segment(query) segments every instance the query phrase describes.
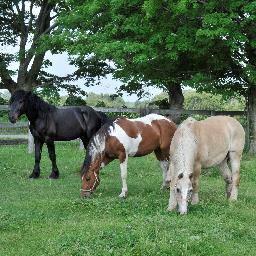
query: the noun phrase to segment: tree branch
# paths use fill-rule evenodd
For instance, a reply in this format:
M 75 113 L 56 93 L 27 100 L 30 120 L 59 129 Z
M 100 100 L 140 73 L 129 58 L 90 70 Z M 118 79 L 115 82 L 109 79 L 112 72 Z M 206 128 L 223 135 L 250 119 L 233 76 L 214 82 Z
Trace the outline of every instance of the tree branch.
M 35 55 L 34 54 L 34 52 L 38 42 L 38 39 L 44 34 L 48 33 L 58 25 L 56 23 L 51 26 L 50 25 L 50 14 L 54 6 L 46 1 L 44 1 L 44 3 L 41 8 L 37 21 L 37 30 L 34 36 L 33 41 L 33 42 L 30 49 L 29 48 L 29 53 L 27 56 L 29 63 L 33 57 L 34 56 L 33 64 L 32 65 L 28 73 L 26 83 L 31 84 L 31 86 L 35 86 L 38 75 L 43 63 L 44 58 L 46 51 L 46 49 L 43 53 L 39 53 Z
M 3 89 L 7 89 L 11 92 L 13 92 L 15 89 L 17 84 L 15 83 L 11 77 L 5 61 L 3 57 L 2 59 L 0 55 L 0 75 L 1 79 L 0 88 Z
M 47 34 L 51 32 L 52 30 L 58 26 L 58 23 L 57 22 L 55 23 L 45 30 L 42 34 Z
M 27 29 L 28 33 L 32 28 L 33 20 L 33 11 L 34 1 L 31 1 L 30 7 L 30 11 L 29 14 L 30 12 L 30 17 Z

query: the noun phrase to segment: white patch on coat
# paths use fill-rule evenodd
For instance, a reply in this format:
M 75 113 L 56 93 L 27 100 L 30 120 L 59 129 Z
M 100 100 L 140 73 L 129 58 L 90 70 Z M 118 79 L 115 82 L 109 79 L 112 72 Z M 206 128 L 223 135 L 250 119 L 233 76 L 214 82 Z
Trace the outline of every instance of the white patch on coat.
M 139 118 L 133 119 L 126 119 L 130 121 L 131 121 L 135 122 L 133 121 L 138 121 L 143 123 L 147 125 L 151 125 L 152 121 L 159 120 L 165 120 L 169 122 L 170 122 L 172 121 L 167 118 L 161 115 L 155 114 L 153 113 Z
M 105 148 L 105 136 L 101 136 L 98 134 L 94 136 L 93 141 L 90 146 L 90 149 L 89 149 L 92 159 L 92 161 L 94 161 L 96 156 L 104 152 Z
M 137 134 L 139 135 L 135 138 L 129 137 L 125 131 L 116 123 L 114 123 L 114 126 L 110 128 L 110 132 L 109 135 L 112 136 L 116 137 L 119 141 L 124 147 L 127 155 L 129 156 L 133 156 L 137 153 L 139 145 L 142 140 L 142 138 L 141 134 Z

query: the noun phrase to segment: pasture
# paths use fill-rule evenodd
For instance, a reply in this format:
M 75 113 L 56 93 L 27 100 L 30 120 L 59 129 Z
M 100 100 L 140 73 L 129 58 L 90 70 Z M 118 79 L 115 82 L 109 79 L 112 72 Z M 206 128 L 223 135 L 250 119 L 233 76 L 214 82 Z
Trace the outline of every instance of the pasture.
M 29 180 L 28 176 L 33 168 L 34 155 L 28 155 L 26 145 L 0 147 L 0 255 L 172 255 L 255 255 L 256 245 L 256 159 L 245 155 L 242 162 L 241 171 L 241 183 L 237 203 L 228 203 L 224 195 L 224 183 L 222 178 L 215 169 L 210 169 L 201 176 L 200 203 L 196 206 L 189 206 L 189 212 L 187 216 L 181 216 L 166 211 L 168 204 L 169 192 L 160 190 L 162 178 L 158 162 L 152 154 L 141 158 L 130 158 L 128 164 L 128 185 L 129 191 L 128 198 L 124 200 L 117 197 L 121 190 L 121 186 L 118 161 L 114 161 L 101 171 L 101 183 L 92 199 L 80 199 L 80 182 L 79 170 L 84 158 L 84 152 L 79 150 L 77 143 L 57 143 L 56 147 L 57 161 L 60 172 L 60 180 L 47 180 L 51 166 L 45 146 L 43 151 L 41 165 L 41 177 L 37 180 Z

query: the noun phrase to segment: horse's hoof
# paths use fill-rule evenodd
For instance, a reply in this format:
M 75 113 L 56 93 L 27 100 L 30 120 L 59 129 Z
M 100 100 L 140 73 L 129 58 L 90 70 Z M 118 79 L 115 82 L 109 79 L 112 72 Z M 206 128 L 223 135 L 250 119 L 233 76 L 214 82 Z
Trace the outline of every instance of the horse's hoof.
M 198 194 L 193 195 L 195 196 L 192 195 L 191 204 L 194 205 L 198 204 L 199 203 L 199 199 Z
M 199 203 L 199 199 L 197 202 L 196 200 L 192 200 L 191 203 L 191 205 L 197 205 Z
M 236 202 L 237 201 L 237 197 L 233 196 L 231 196 L 228 198 L 229 202 Z
M 168 185 L 162 185 L 161 188 L 162 192 L 163 191 L 169 190 L 170 186 Z
M 58 179 L 59 178 L 59 174 L 57 173 L 51 173 L 49 177 L 47 178 L 52 179 Z
M 187 211 L 183 211 L 185 212 L 179 212 L 179 215 L 184 215 L 182 216 L 187 215 Z
M 39 178 L 40 174 L 38 173 L 34 173 L 34 172 L 30 174 L 29 177 L 31 179 L 35 179 Z
M 172 212 L 176 209 L 175 208 L 169 207 L 168 206 L 167 211 Z
M 119 198 L 126 198 L 128 193 L 129 192 L 121 192 L 121 195 L 120 193 Z

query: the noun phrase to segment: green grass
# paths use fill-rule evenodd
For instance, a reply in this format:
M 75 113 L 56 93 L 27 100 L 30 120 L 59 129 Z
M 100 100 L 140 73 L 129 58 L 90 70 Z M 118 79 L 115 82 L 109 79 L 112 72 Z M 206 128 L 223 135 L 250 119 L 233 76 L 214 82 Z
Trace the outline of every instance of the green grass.
M 198 206 L 189 206 L 189 215 L 181 216 L 166 211 L 169 197 L 169 192 L 160 190 L 161 180 L 161 175 L 159 166 L 153 155 L 140 158 L 129 158 L 128 177 L 129 196 L 124 201 L 118 198 L 121 188 L 119 173 L 119 166 L 116 160 L 101 171 L 101 183 L 92 199 L 81 199 L 79 195 L 81 182 L 79 172 L 84 156 L 83 152 L 79 151 L 77 143 L 58 143 L 57 148 L 57 158 L 61 176 L 59 180 L 52 180 L 46 179 L 51 170 L 46 148 L 43 152 L 41 168 L 41 178 L 37 180 L 29 180 L 28 176 L 32 169 L 34 160 L 33 155 L 28 155 L 26 145 L 0 147 L 0 255 L 139 255 L 255 255 L 256 241 L 256 159 L 246 156 L 242 162 L 241 175 L 241 183 L 238 202 L 231 204 L 227 202 L 224 193 L 224 183 L 217 171 L 212 169 L 202 175 L 201 180 L 201 200 Z

